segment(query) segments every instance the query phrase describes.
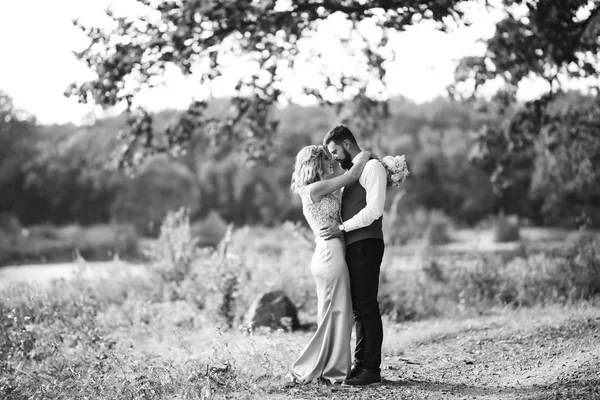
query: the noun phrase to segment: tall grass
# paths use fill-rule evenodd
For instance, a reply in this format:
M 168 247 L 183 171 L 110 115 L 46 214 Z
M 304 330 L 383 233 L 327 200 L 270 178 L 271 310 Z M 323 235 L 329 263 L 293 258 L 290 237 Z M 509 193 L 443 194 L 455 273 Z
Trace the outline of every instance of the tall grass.
M 245 399 L 285 390 L 280 382 L 290 362 L 306 342 L 306 334 L 290 334 L 282 331 L 254 330 L 244 324 L 244 314 L 255 296 L 264 290 L 283 289 L 300 308 L 302 319 L 315 320 L 316 298 L 308 266 L 313 244 L 300 238 L 302 227 L 230 229 L 223 243 L 216 249 L 207 250 L 196 248 L 186 211 L 179 211 L 167 216 L 145 277 L 118 270 L 93 282 L 79 277 L 71 281 L 56 281 L 47 287 L 16 285 L 3 291 L 0 304 L 0 398 L 23 399 L 60 398 L 131 399 L 159 399 L 164 398 L 199 399 L 220 398 Z M 483 312 L 497 306 L 524 306 L 552 302 L 570 302 L 597 296 L 600 292 L 600 257 L 597 238 L 584 236 L 564 251 L 542 253 L 505 260 L 499 257 L 437 255 L 423 250 L 414 261 L 419 265 L 413 272 L 395 268 L 393 257 L 383 266 L 380 300 L 382 310 L 392 322 L 445 315 Z
M 480 312 L 499 306 L 529 306 L 552 303 L 566 303 L 589 299 L 600 294 L 600 242 L 596 236 L 583 236 L 562 250 L 556 250 L 517 257 L 508 260 L 499 255 L 487 255 L 452 257 L 448 256 L 424 257 L 419 260 L 420 268 L 410 273 L 400 271 L 384 274 L 382 282 L 380 301 L 384 313 L 389 314 L 392 320 L 399 321 L 419 319 L 469 312 Z
M 225 242 L 219 251 L 209 252 L 189 247 L 186 216 L 182 211 L 172 215 L 165 225 L 165 232 L 155 249 L 154 256 L 161 254 L 167 258 L 157 258 L 145 278 L 123 275 L 116 271 L 107 278 L 92 282 L 78 277 L 71 281 L 55 281 L 47 288 L 24 285 L 15 285 L 4 291 L 0 308 L 0 398 L 22 399 L 41 398 L 153 399 L 172 398 L 213 398 L 227 394 L 232 398 L 248 398 L 259 390 L 256 381 L 267 374 L 283 375 L 294 346 L 281 346 L 282 340 L 271 340 L 270 333 L 255 340 L 248 329 L 224 331 L 220 324 L 229 320 L 235 298 L 228 280 L 242 263 L 226 254 Z M 156 357 L 151 350 L 157 346 L 164 356 Z M 276 354 L 267 356 L 265 348 L 272 348 Z M 262 386 L 268 387 L 274 383 L 273 378 Z M 203 345 L 199 346 L 190 340 L 190 336 Z M 185 248 L 194 255 L 180 253 Z M 203 300 L 198 303 L 198 292 Z M 171 267 L 175 272 L 165 273 Z

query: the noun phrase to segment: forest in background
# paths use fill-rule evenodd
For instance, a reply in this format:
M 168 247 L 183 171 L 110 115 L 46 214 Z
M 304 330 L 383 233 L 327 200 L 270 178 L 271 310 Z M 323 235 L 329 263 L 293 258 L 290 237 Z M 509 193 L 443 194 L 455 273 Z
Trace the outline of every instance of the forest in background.
M 158 155 L 147 160 L 133 177 L 111 167 L 111 159 L 118 147 L 119 132 L 128 130 L 126 114 L 99 120 L 89 126 L 63 125 L 39 126 L 34 119 L 14 108 L 9 96 L 2 94 L 0 100 L 0 208 L 4 220 L 17 219 L 23 226 L 44 224 L 57 225 L 77 224 L 86 225 L 114 222 L 133 224 L 140 235 L 155 236 L 167 211 L 184 206 L 190 209 L 192 220 L 199 220 L 215 210 L 226 222 L 238 225 L 275 225 L 284 221 L 303 221 L 299 202 L 288 189 L 295 155 L 304 145 L 320 143 L 324 134 L 339 121 L 333 107 L 293 105 L 276 109 L 275 118 L 279 123 L 271 164 L 248 165 L 232 143 L 214 147 L 200 134 L 192 138 L 188 153 L 178 157 Z M 522 223 L 541 226 L 600 227 L 600 182 L 599 163 L 590 164 L 590 157 L 580 157 L 581 164 L 565 170 L 561 158 L 572 163 L 577 146 L 591 153 L 600 140 L 582 142 L 572 133 L 571 147 L 553 152 L 532 150 L 517 163 L 512 164 L 512 185 L 495 192 L 488 175 L 470 161 L 478 156 L 478 137 L 485 128 L 501 125 L 507 110 L 500 112 L 499 99 L 460 102 L 442 98 L 423 104 L 418 104 L 396 97 L 389 104 L 390 117 L 382 123 L 379 132 L 362 132 L 350 126 L 363 144 L 380 156 L 406 154 L 411 175 L 404 186 L 401 204 L 392 211 L 405 216 L 420 211 L 440 213 L 460 226 L 474 226 L 500 214 L 518 216 Z M 597 97 L 570 91 L 558 97 L 553 108 L 566 135 L 575 130 L 594 129 L 600 126 L 600 105 Z M 180 116 L 182 112 L 171 110 L 154 115 L 154 125 L 165 128 Z M 227 99 L 218 99 L 209 104 L 209 112 L 216 116 L 227 111 Z M 573 109 L 588 110 L 582 119 L 564 118 Z M 389 189 L 387 208 L 397 197 L 397 189 Z M 581 209 L 581 213 L 572 213 L 573 208 Z

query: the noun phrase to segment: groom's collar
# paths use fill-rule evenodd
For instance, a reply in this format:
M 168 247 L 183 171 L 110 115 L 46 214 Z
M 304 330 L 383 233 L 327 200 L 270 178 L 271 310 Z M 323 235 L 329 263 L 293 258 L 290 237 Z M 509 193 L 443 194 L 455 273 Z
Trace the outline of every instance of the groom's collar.
M 357 152 L 357 155 L 352 158 L 352 163 L 354 164 L 359 155 L 362 153 L 362 149 L 358 154 Z

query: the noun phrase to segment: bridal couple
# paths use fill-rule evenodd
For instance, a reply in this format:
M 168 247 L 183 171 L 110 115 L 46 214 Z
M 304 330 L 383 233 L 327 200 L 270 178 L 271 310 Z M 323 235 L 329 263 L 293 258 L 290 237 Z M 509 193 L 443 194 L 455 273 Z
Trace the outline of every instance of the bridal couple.
M 367 151 L 362 151 L 352 133 L 346 126 L 338 125 L 328 132 L 323 141 L 323 146 L 307 146 L 298 153 L 291 182 L 292 191 L 300 196 L 304 215 L 316 237 L 316 247 L 311 263 L 311 273 L 316 285 L 318 304 L 318 329 L 291 368 L 288 378 L 292 384 L 319 381 L 356 386 L 368 385 L 381 382 L 380 366 L 383 335 L 382 322 L 377 299 L 380 267 L 384 251 L 382 221 L 386 192 L 386 171 L 382 163 Z M 351 335 L 353 324 L 356 330 L 356 344 L 352 364 Z

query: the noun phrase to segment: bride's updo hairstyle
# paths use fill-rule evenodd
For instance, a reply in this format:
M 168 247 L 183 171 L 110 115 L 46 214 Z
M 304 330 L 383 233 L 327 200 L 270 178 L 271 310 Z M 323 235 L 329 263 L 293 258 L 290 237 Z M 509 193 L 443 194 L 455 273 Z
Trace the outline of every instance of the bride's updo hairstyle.
M 321 157 L 325 151 L 322 146 L 310 145 L 300 150 L 296 157 L 294 168 L 291 181 L 291 189 L 294 193 L 298 193 L 303 187 L 323 179 L 324 173 Z

